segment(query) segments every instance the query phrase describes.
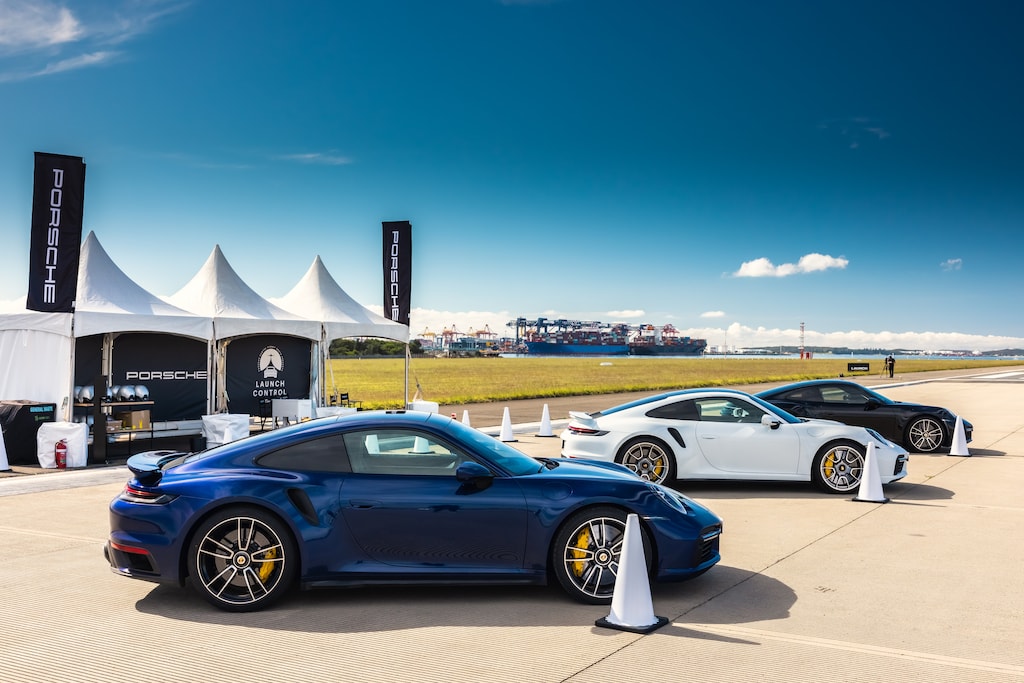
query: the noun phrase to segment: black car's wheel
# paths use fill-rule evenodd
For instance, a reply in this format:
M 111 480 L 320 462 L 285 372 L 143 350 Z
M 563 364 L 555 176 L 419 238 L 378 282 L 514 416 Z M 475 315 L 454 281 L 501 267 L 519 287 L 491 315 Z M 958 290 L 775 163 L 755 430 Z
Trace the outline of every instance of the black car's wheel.
M 619 451 L 616 457 L 616 461 L 624 465 L 643 479 L 662 484 L 675 478 L 675 467 L 674 456 L 670 448 L 662 440 L 652 437 L 644 436 L 632 439 L 626 442 Z
M 865 465 L 865 450 L 863 446 L 851 441 L 839 441 L 824 445 L 817 453 L 812 465 L 812 481 L 823 491 L 836 494 L 847 493 L 859 487 Z
M 923 453 L 930 453 L 939 449 L 944 441 L 945 433 L 941 422 L 929 417 L 919 417 L 909 424 L 906 431 L 906 443 L 908 450 Z
M 564 590 L 575 600 L 589 604 L 607 604 L 611 602 L 616 576 L 618 575 L 625 531 L 627 513 L 621 509 L 605 506 L 598 506 L 577 512 L 565 522 L 556 536 L 552 552 L 553 571 Z M 641 530 L 647 564 L 648 574 L 653 561 L 649 537 Z
M 203 522 L 195 532 L 188 552 L 189 571 L 193 587 L 210 603 L 226 611 L 241 612 L 263 609 L 279 599 L 293 586 L 298 556 L 289 532 L 282 523 L 266 511 L 253 507 L 237 507 L 219 511 Z

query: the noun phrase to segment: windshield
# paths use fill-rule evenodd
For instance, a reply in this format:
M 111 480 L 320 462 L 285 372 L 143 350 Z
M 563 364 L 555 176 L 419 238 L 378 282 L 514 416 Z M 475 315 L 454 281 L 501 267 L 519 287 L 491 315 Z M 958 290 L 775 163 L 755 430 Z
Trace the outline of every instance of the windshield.
M 453 421 L 448 429 L 465 442 L 473 446 L 480 451 L 492 462 L 513 476 L 520 476 L 537 473 L 543 468 L 540 462 L 503 442 L 476 429 L 466 426 L 459 422 Z

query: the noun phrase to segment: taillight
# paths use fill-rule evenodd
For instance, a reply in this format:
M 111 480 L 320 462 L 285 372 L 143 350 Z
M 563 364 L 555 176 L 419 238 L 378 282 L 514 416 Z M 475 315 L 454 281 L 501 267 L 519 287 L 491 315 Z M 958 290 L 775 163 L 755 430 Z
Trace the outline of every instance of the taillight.
M 135 503 L 156 505 L 165 504 L 173 500 L 177 496 L 157 491 L 151 491 L 134 486 L 129 483 L 125 485 L 124 489 L 118 498 L 127 502 Z
M 593 429 L 577 425 L 570 424 L 567 428 L 570 433 L 576 435 L 601 436 L 608 433 L 604 430 Z

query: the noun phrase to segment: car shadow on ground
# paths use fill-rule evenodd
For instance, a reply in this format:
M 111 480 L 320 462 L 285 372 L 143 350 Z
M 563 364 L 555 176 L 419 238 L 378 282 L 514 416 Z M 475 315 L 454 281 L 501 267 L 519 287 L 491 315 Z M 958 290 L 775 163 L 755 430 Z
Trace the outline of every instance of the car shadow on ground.
M 831 494 L 818 491 L 812 484 L 805 482 L 748 482 L 738 483 L 734 481 L 681 481 L 670 486 L 685 495 L 704 500 L 782 499 L 849 501 L 857 496 L 858 489 L 842 494 Z M 897 481 L 883 487 L 883 494 L 892 499 L 939 500 L 951 499 L 955 494 L 951 490 L 926 484 Z
M 570 600 L 557 586 L 409 586 L 324 589 L 293 593 L 268 610 L 249 613 L 227 613 L 212 607 L 190 589 L 159 585 L 135 604 L 138 611 L 170 619 L 206 624 L 313 633 L 345 633 L 385 632 L 433 627 L 540 627 L 593 626 L 596 620 L 609 615 L 608 605 L 584 605 Z M 719 565 L 693 581 L 653 585 L 651 591 L 656 613 L 676 622 L 678 636 L 711 638 L 686 629 L 687 614 L 700 608 L 700 623 L 731 624 L 785 618 L 796 599 L 794 591 L 778 580 L 738 568 Z M 752 589 L 758 596 L 757 600 L 725 598 L 737 586 L 747 596 Z

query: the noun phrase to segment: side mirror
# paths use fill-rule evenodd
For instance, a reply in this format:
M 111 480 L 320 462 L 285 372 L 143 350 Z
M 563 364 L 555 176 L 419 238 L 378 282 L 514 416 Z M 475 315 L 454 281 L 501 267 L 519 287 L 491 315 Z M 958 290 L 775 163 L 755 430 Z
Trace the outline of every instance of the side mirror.
M 873 398 L 869 398 L 865 405 L 864 410 L 868 411 L 877 409 L 881 406 L 881 402 Z
M 494 477 L 493 473 L 484 466 L 474 461 L 467 461 L 458 466 L 455 473 L 457 481 L 461 482 L 477 489 L 482 490 L 490 486 Z
M 779 419 L 772 416 L 768 414 L 764 414 L 761 419 L 761 424 L 768 427 L 773 430 L 777 429 L 781 426 L 781 422 Z

